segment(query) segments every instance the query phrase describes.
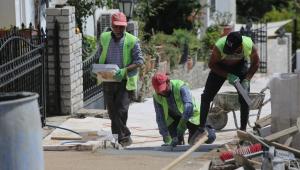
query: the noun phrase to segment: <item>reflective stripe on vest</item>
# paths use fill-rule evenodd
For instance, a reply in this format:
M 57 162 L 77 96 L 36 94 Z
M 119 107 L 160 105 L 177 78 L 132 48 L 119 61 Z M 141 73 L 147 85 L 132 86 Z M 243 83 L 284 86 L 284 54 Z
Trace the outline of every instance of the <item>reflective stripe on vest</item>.
M 184 110 L 184 106 L 182 101 L 180 93 L 180 89 L 183 85 L 187 85 L 186 83 L 180 80 L 171 80 L 170 83 L 171 81 L 173 96 L 174 96 L 177 108 L 182 116 Z M 155 100 L 157 102 L 162 106 L 164 114 L 164 118 L 167 125 L 168 127 L 174 121 L 172 117 L 169 116 L 168 112 L 169 110 L 167 100 L 166 98 L 160 95 L 157 95 L 156 92 L 153 96 L 153 97 Z M 200 104 L 197 104 L 193 97 L 193 114 L 191 118 L 188 121 L 193 124 L 198 125 L 199 125 L 200 121 Z
M 250 61 L 250 56 L 252 51 L 253 43 L 250 37 L 244 36 L 242 36 L 243 52 L 244 58 L 248 61 Z M 219 50 L 221 54 L 221 59 L 226 59 L 226 55 L 223 51 L 224 45 L 225 47 L 226 37 L 228 36 L 225 36 L 221 38 L 215 43 L 215 45 Z
M 125 31 L 125 35 L 123 47 L 123 66 L 125 67 L 131 64 L 132 60 L 131 56 L 131 52 L 134 47 L 135 43 L 137 42 L 137 38 L 134 36 L 126 32 Z M 100 42 L 102 47 L 102 52 L 100 56 L 99 61 L 100 64 L 104 64 L 106 60 L 108 48 L 109 48 L 110 41 L 112 37 L 111 36 L 111 32 L 105 32 L 101 34 Z M 137 71 L 137 73 L 129 77 L 130 76 L 127 76 L 127 80 L 126 89 L 129 90 L 135 90 L 137 89 L 138 73 Z

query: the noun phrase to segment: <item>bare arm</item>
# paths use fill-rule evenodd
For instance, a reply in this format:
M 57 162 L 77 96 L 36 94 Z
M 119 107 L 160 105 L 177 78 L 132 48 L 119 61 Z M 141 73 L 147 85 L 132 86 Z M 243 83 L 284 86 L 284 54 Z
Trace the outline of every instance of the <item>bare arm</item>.
M 228 73 L 217 64 L 221 61 L 221 55 L 217 47 L 215 46 L 214 46 L 211 57 L 210 58 L 208 65 L 212 72 L 213 72 L 218 75 L 223 77 L 226 78 Z
M 252 52 L 250 58 L 250 67 L 246 76 L 246 79 L 250 80 L 258 69 L 259 65 L 259 56 L 258 56 L 256 48 L 253 45 Z

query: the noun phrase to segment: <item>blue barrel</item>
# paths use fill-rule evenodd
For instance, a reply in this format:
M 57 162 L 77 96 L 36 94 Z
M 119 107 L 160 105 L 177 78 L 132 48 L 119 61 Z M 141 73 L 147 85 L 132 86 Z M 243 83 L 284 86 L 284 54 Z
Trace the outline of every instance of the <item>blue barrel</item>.
M 0 169 L 7 170 L 44 170 L 44 160 L 42 146 L 42 133 L 40 113 L 38 104 L 37 100 L 39 95 L 35 93 L 25 92 L 20 92 L 16 93 L 0 93 Z

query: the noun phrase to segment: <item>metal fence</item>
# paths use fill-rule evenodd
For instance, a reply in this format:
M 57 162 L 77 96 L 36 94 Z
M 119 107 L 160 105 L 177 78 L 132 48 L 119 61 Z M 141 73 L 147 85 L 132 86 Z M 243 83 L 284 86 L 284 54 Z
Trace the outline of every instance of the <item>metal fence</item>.
M 33 30 L 32 25 L 26 30 L 23 24 L 22 29 L 18 29 L 15 27 L 10 30 L 1 31 L 0 36 L 0 92 L 15 92 L 24 91 L 35 92 L 39 94 L 38 100 L 43 124 L 45 119 L 46 111 L 46 100 L 47 96 L 46 89 L 47 89 L 46 84 L 47 77 L 45 72 L 46 66 L 46 35 L 43 29 L 37 30 Z
M 259 69 L 258 71 L 262 73 L 267 73 L 267 38 L 267 23 L 265 22 L 254 22 L 253 24 L 251 23 L 246 24 L 246 25 L 245 29 L 243 26 L 240 32 L 244 35 L 251 37 L 252 41 L 254 42 L 258 52 L 259 58 L 260 56 L 260 64 Z
M 83 95 L 84 101 L 84 105 L 86 105 L 92 102 L 102 96 L 103 96 L 102 91 L 102 85 L 100 84 L 98 85 L 96 76 L 92 73 L 92 65 L 96 63 L 98 63 L 97 62 L 99 58 L 98 50 L 95 50 L 88 58 L 83 61 L 83 89 L 84 93 Z

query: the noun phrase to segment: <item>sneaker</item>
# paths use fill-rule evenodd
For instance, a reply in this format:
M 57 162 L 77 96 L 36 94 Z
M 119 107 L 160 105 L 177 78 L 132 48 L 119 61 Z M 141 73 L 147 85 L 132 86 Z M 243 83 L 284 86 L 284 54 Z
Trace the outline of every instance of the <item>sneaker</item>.
M 210 144 L 214 142 L 216 138 L 215 129 L 214 129 L 209 125 L 207 125 L 206 128 L 205 128 L 208 134 L 208 140 L 204 143 Z
M 119 143 L 120 143 L 122 147 L 126 147 L 131 145 L 133 141 L 132 141 L 131 137 L 127 137 L 129 138 L 126 138 L 120 141 Z

